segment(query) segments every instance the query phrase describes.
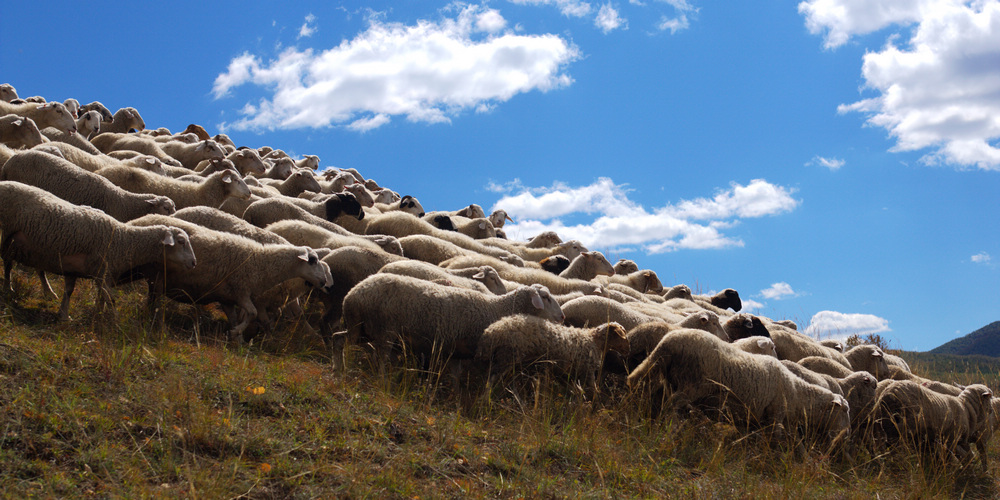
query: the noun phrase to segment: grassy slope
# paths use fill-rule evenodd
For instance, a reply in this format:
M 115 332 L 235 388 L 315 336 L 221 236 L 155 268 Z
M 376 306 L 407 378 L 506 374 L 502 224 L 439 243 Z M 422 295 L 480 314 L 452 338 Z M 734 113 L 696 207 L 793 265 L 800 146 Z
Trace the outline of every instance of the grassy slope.
M 90 327 L 90 286 L 79 286 L 73 310 L 79 317 L 66 326 L 51 323 L 55 306 L 25 292 L 23 281 L 17 306 L 0 306 L 0 489 L 5 497 L 45 496 L 309 498 L 339 496 L 387 498 L 488 497 L 536 497 L 853 498 L 933 496 L 997 497 L 997 444 L 990 444 L 991 469 L 985 474 L 975 467 L 960 471 L 923 461 L 906 451 L 875 456 L 860 450 L 854 465 L 813 450 L 804 457 L 772 446 L 760 435 L 743 436 L 726 424 L 685 422 L 674 417 L 649 420 L 628 397 L 596 411 L 557 388 L 520 405 L 513 397 L 481 398 L 461 404 L 414 371 L 400 369 L 387 376 L 373 376 L 358 368 L 345 375 L 333 374 L 318 353 L 316 338 L 293 335 L 248 348 L 228 348 L 219 342 L 219 318 L 183 305 L 172 309 L 166 337 L 149 336 L 141 322 L 141 294 L 132 290 L 119 297 L 119 314 L 114 331 L 97 336 Z M 931 374 L 936 366 L 920 360 L 913 369 Z

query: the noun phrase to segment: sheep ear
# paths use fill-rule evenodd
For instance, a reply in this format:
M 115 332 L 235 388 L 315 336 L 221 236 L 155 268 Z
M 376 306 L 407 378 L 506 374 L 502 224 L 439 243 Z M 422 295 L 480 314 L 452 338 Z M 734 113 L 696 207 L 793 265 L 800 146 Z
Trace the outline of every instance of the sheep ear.
M 514 220 L 509 216 L 505 214 L 505 219 L 511 222 L 514 222 Z
M 544 309 L 544 303 L 541 296 L 537 290 L 534 290 L 532 294 L 532 305 L 537 309 Z
M 882 352 L 878 351 L 873 351 L 872 356 L 878 358 L 883 356 Z
M 762 349 L 766 349 L 768 341 L 764 339 L 757 339 L 758 347 Z
M 233 181 L 232 175 L 230 175 L 228 171 L 222 177 L 222 181 L 225 183 L 232 183 Z
M 162 239 L 162 244 L 166 246 L 174 246 L 176 242 L 175 241 L 172 231 L 168 230 L 165 235 L 163 241 Z
M 19 127 L 23 124 L 23 120 L 22 119 L 18 119 L 13 122 L 13 125 Z
M 484 222 L 480 222 L 479 224 L 479 228 L 485 230 L 486 228 L 486 223 Z
M 485 279 L 486 275 L 484 271 L 480 271 L 480 272 L 474 275 L 473 276 L 474 279 Z
M 310 260 L 309 257 L 309 253 L 307 249 L 303 249 L 302 253 L 297 257 L 302 260 L 307 262 Z

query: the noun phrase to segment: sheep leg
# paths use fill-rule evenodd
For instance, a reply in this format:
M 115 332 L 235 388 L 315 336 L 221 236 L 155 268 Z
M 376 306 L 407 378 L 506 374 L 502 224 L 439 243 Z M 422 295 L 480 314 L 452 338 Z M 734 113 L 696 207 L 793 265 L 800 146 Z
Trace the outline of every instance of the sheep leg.
M 71 296 L 75 288 L 77 277 L 70 275 L 64 275 L 64 291 L 59 311 L 59 321 L 69 321 L 70 319 L 68 312 Z
M 44 294 L 53 300 L 58 299 L 58 295 L 53 291 L 44 271 L 40 269 L 36 269 L 39 279 L 41 283 L 41 287 Z
M 244 296 L 237 300 L 237 305 L 241 308 L 237 315 L 241 321 L 229 331 L 230 341 L 234 341 L 238 344 L 242 344 L 243 340 L 243 333 L 249 325 L 252 320 L 257 317 L 258 311 L 248 296 Z

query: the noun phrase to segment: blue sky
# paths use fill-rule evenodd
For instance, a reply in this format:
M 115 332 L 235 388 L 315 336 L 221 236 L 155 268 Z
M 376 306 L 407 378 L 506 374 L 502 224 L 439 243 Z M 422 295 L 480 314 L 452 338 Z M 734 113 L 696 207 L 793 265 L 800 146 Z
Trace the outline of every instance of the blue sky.
M 735 287 L 754 313 L 798 322 L 801 329 L 822 336 L 876 332 L 903 349 L 927 350 L 1000 318 L 1000 59 L 1000 2 L 935 0 L 811 0 L 804 2 L 497 0 L 485 2 L 296 2 L 276 8 L 273 2 L 136 2 L 127 6 L 57 1 L 40 17 L 14 16 L 11 12 L 34 11 L 33 4 L 9 1 L 0 17 L 0 79 L 15 86 L 21 96 L 100 101 L 113 110 L 133 105 L 149 125 L 179 131 L 192 122 L 230 135 L 238 145 L 278 147 L 294 155 L 316 154 L 324 167 L 351 167 L 399 192 L 416 196 L 428 210 L 457 209 L 469 203 L 504 208 L 516 219 L 507 234 L 523 239 L 550 227 L 614 258 L 627 257 L 658 273 L 666 284 L 686 283 L 702 293 Z

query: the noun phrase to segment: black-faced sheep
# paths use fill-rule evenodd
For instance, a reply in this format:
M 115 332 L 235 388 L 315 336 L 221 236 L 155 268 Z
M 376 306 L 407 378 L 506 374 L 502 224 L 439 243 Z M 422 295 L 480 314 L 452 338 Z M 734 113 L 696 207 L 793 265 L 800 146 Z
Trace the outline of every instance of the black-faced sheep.
M 724 328 L 732 341 L 754 336 L 760 336 L 770 338 L 770 334 L 761 321 L 756 317 L 749 314 L 741 313 L 729 317 L 723 324 Z
M 552 255 L 554 256 L 547 257 L 539 262 L 541 268 L 551 273 L 558 275 L 568 268 L 571 262 L 570 259 L 563 255 Z
M 360 338 L 367 339 L 375 349 L 376 359 L 385 360 L 394 343 L 399 342 L 406 352 L 429 361 L 437 354 L 441 360 L 469 358 L 474 356 L 479 339 L 488 326 L 503 317 L 520 313 L 534 315 L 561 323 L 564 317 L 559 306 L 544 286 L 525 286 L 501 296 L 490 295 L 454 287 L 441 286 L 411 277 L 388 274 L 375 274 L 356 285 L 345 297 L 343 306 L 344 324 L 347 330 L 334 345 L 333 359 L 337 362 L 342 357 L 343 343 L 354 344 Z

